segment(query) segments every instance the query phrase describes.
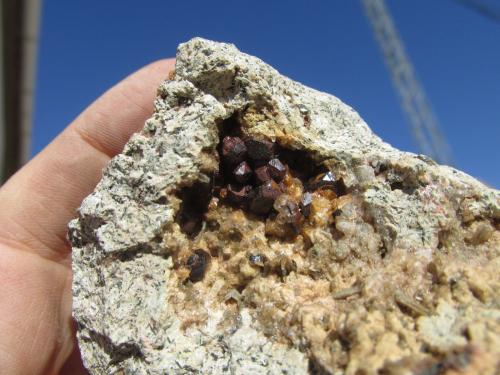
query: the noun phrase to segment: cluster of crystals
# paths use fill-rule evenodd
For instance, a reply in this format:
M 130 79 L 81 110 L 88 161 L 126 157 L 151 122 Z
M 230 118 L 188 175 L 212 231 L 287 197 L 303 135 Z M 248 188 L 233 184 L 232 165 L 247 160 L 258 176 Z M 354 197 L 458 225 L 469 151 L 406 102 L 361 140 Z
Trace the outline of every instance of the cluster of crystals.
M 284 189 L 282 181 L 286 173 L 286 167 L 276 156 L 276 148 L 274 143 L 264 140 L 247 139 L 244 141 L 239 137 L 227 136 L 223 138 L 221 153 L 223 165 L 224 180 L 230 179 L 230 183 L 219 189 L 219 196 L 234 204 L 248 209 L 257 215 L 264 215 L 270 212 L 277 197 L 283 193 Z
M 216 201 L 221 200 L 265 219 L 266 234 L 279 238 L 290 238 L 300 234 L 307 219 L 314 221 L 311 215 L 322 205 L 322 197 L 338 197 L 338 184 L 332 172 L 319 173 L 315 168 L 313 161 L 304 154 L 282 149 L 276 144 L 267 140 L 229 135 L 223 138 L 220 147 L 220 167 L 215 176 L 212 188 L 213 197 Z M 209 252 L 200 248 L 193 251 L 186 261 L 186 266 L 189 271 L 188 279 L 192 282 L 202 281 L 206 270 L 210 263 L 211 256 Z M 252 254 L 249 258 L 250 265 L 261 269 L 265 272 L 275 272 L 281 276 L 285 276 L 297 267 L 293 261 L 284 258 L 272 265 L 264 254 Z M 204 195 L 201 186 L 183 195 L 186 210 L 181 217 L 181 227 L 185 233 L 193 234 L 198 232 L 190 229 L 193 225 L 192 212 L 197 213 L 202 205 L 187 204 Z M 196 222 L 196 228 L 200 227 L 200 223 Z
M 220 152 L 222 161 L 220 174 L 216 180 L 215 194 L 221 198 L 235 205 L 258 215 L 266 216 L 271 213 L 275 214 L 290 227 L 295 234 L 299 233 L 303 222 L 310 214 L 313 197 L 311 191 L 326 187 L 335 187 L 335 179 L 332 172 L 323 173 L 308 181 L 306 192 L 299 179 L 292 179 L 300 185 L 300 190 L 304 192 L 298 202 L 289 198 L 290 184 L 285 183 L 292 180 L 290 168 L 280 158 L 276 144 L 267 140 L 261 140 L 250 138 L 243 138 L 235 136 L 227 136 L 223 138 Z

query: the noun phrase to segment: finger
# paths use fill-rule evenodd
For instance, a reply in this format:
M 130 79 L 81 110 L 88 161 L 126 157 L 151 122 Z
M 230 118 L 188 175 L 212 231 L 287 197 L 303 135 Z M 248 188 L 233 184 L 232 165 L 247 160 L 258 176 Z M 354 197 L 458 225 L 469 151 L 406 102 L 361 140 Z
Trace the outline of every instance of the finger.
M 47 147 L 7 182 L 0 190 L 0 205 L 2 212 L 0 219 L 0 241 L 15 243 L 17 247 L 36 252 L 44 257 L 59 261 L 65 261 L 69 252 L 66 238 L 67 224 L 75 215 L 76 209 L 84 198 L 91 192 L 101 177 L 102 170 L 111 157 L 119 153 L 130 136 L 141 128 L 153 110 L 153 102 L 158 85 L 167 78 L 174 65 L 174 59 L 169 59 L 156 62 L 140 70 L 113 87 L 89 107 Z
M 71 279 L 69 270 L 62 265 L 41 258 L 34 254 L 20 251 L 0 244 L 0 283 L 2 287 L 0 295 L 0 333 L 0 369 L 2 374 L 52 374 L 62 366 L 75 344 L 71 329 Z
M 79 348 L 78 344 L 74 344 L 74 348 L 59 372 L 59 375 L 89 375 L 88 371 L 84 367 Z M 75 330 L 76 332 L 76 327 Z

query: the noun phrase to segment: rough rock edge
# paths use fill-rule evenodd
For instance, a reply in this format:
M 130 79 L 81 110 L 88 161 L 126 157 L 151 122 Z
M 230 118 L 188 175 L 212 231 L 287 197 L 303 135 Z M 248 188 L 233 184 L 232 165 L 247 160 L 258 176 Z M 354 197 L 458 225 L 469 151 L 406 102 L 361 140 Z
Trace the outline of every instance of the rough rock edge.
M 173 266 L 161 244 L 161 235 L 173 222 L 179 203 L 173 196 L 179 188 L 208 180 L 218 139 L 217 124 L 234 113 L 246 111 L 246 120 L 251 134 L 267 136 L 292 148 L 310 151 L 317 161 L 324 161 L 340 174 L 348 187 L 359 191 L 388 252 L 395 248 L 424 252 L 437 247 L 440 231 L 453 223 L 481 218 L 497 222 L 500 218 L 500 195 L 466 174 L 449 167 L 437 165 L 426 157 L 398 151 L 374 135 L 356 112 L 333 96 L 305 87 L 283 76 L 257 58 L 239 52 L 234 46 L 196 38 L 178 47 L 175 80 L 164 82 L 159 89 L 154 114 L 146 123 L 142 132 L 133 136 L 121 154 L 112 159 L 95 191 L 82 202 L 78 218 L 70 223 L 69 236 L 73 247 L 74 295 L 74 316 L 78 324 L 78 337 L 85 365 L 93 373 L 111 373 L 121 370 L 131 374 L 192 373 L 278 373 L 285 369 L 289 373 L 307 373 L 308 359 L 303 353 L 271 341 L 254 328 L 247 311 L 242 313 L 242 327 L 230 338 L 218 336 L 215 327 L 181 333 L 179 322 L 165 303 L 165 282 Z M 390 182 L 383 186 L 373 183 L 375 168 L 388 163 L 400 173 L 392 177 L 401 189 L 391 189 Z M 417 196 L 403 193 L 405 188 L 419 190 Z

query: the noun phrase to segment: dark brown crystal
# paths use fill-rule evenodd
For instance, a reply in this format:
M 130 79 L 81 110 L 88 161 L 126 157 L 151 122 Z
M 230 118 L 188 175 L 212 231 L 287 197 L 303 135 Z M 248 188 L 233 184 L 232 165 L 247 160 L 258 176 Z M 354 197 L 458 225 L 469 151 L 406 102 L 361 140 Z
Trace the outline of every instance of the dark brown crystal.
M 278 275 L 284 277 L 288 275 L 292 272 L 296 272 L 297 270 L 297 265 L 295 261 L 286 257 L 282 257 L 279 263 L 277 271 Z
M 256 181 L 258 184 L 262 184 L 270 180 L 271 180 L 271 175 L 270 177 L 269 169 L 267 165 L 263 166 L 262 166 L 255 169 L 255 177 Z
M 210 260 L 210 255 L 205 251 L 201 249 L 197 249 L 188 259 L 186 263 L 187 267 L 190 269 L 189 280 L 192 282 L 196 282 L 201 281 L 204 277 L 206 270 Z
M 299 208 L 294 202 L 288 202 L 287 206 L 286 207 L 286 213 L 284 213 L 285 216 L 288 222 L 292 227 L 294 231 L 298 234 L 300 231 L 302 227 L 303 221 L 304 220 Z
M 315 190 L 323 188 L 329 188 L 334 190 L 336 187 L 336 180 L 334 175 L 333 172 L 329 171 L 321 174 L 312 179 L 308 182 L 308 188 L 311 190 Z
M 278 182 L 282 181 L 286 174 L 286 167 L 279 159 L 275 158 L 270 160 L 268 164 L 269 168 L 268 168 L 270 176 L 277 182 Z
M 280 187 L 277 183 L 271 180 L 260 186 L 259 191 L 262 195 L 262 196 L 275 200 L 278 196 L 282 194 L 283 192 Z
M 248 152 L 249 157 L 257 161 L 267 160 L 271 159 L 274 155 L 275 149 L 274 143 L 264 140 L 247 139 L 245 142 Z
M 274 203 L 274 207 L 278 214 L 276 218 L 276 222 L 283 226 L 288 228 L 286 232 L 290 232 L 290 229 L 294 235 L 298 234 L 301 230 L 304 219 L 302 215 L 298 205 L 294 202 L 290 196 L 286 195 L 281 195 L 279 199 Z
M 274 202 L 278 196 L 282 194 L 282 192 L 278 184 L 272 180 L 270 180 L 258 188 L 257 193 L 250 206 L 250 209 L 254 212 L 258 214 L 267 214 L 272 208 Z
M 242 184 L 248 181 L 252 175 L 252 170 L 248 164 L 244 161 L 243 161 L 234 169 L 233 174 L 237 182 Z
M 247 153 L 247 148 L 245 144 L 241 139 L 242 138 L 236 137 L 227 136 L 223 138 L 222 152 L 223 158 L 231 164 L 235 164 L 239 163 L 243 161 Z
M 249 257 L 249 261 L 252 266 L 263 267 L 264 267 L 265 264 L 267 260 L 267 257 L 264 255 L 260 254 L 256 254 L 254 255 L 250 255 Z
M 227 188 L 227 195 L 230 200 L 234 203 L 238 204 L 243 203 L 249 199 L 251 195 L 252 191 L 252 187 L 250 185 L 246 185 L 242 187 L 239 187 L 235 185 L 229 184 Z
M 300 209 L 302 213 L 305 217 L 309 217 L 311 210 L 312 199 L 312 195 L 310 192 L 306 192 L 302 195 L 300 203 Z

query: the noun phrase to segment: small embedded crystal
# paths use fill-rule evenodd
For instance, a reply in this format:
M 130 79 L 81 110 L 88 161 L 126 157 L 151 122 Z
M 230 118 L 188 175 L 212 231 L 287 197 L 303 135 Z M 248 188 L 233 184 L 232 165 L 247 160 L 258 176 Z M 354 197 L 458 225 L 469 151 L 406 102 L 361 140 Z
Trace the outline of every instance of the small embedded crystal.
M 249 261 L 252 266 L 264 267 L 266 260 L 267 262 L 267 258 L 265 255 L 259 254 L 249 255 Z
M 226 136 L 223 140 L 222 150 L 222 154 L 225 160 L 226 160 L 230 163 L 235 164 L 240 163 L 245 157 L 247 153 L 247 148 L 245 144 L 241 139 L 242 138 L 236 137 Z
M 259 161 L 271 159 L 274 155 L 275 149 L 274 143 L 270 142 L 271 141 L 261 140 L 249 139 L 244 142 L 248 150 L 248 155 L 254 160 L 259 160 Z
M 277 182 L 280 182 L 285 177 L 286 173 L 286 167 L 279 159 L 275 158 L 270 160 L 268 164 L 269 168 L 268 168 L 270 176 Z
M 235 185 L 229 184 L 227 188 L 227 194 L 229 198 L 232 202 L 237 204 L 244 203 L 250 196 L 252 191 L 252 187 L 248 185 L 241 187 L 239 187 Z
M 308 186 L 310 190 L 315 190 L 323 188 L 328 188 L 335 189 L 336 185 L 336 180 L 334 175 L 333 172 L 329 171 L 327 172 L 319 175 L 309 181 Z
M 272 179 L 269 173 L 269 169 L 267 165 L 264 166 L 262 166 L 255 169 L 255 174 L 256 182 L 260 184 L 262 184 Z
M 282 194 L 282 192 L 278 184 L 272 180 L 271 180 L 259 187 L 256 197 L 253 200 L 251 204 L 250 209 L 254 212 L 258 214 L 267 214 L 272 208 L 274 202 L 278 196 Z
M 187 267 L 190 269 L 189 280 L 195 282 L 201 281 L 204 277 L 206 269 L 208 265 L 210 259 L 210 255 L 205 251 L 201 249 L 197 249 L 188 259 L 186 263 Z
M 312 194 L 309 192 L 305 192 L 302 196 L 300 202 L 300 209 L 302 213 L 307 218 L 310 214 L 311 210 L 312 198 Z
M 242 184 L 248 181 L 252 175 L 252 170 L 248 164 L 247 162 L 243 161 L 234 169 L 233 174 L 237 182 Z

